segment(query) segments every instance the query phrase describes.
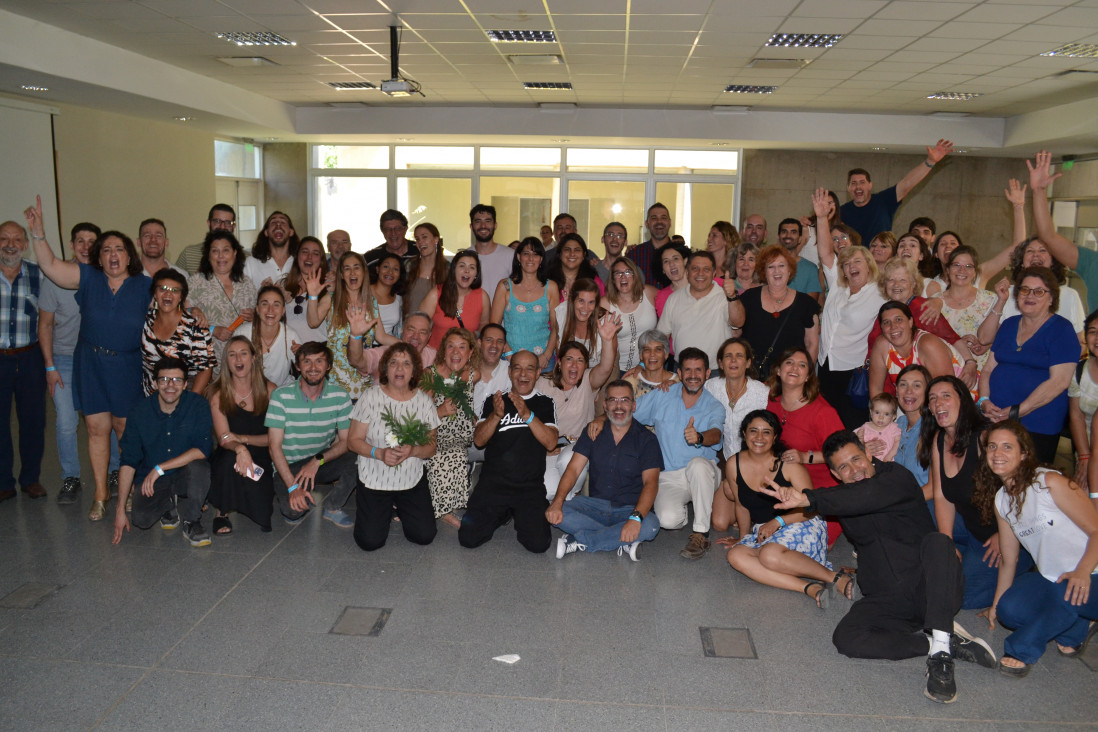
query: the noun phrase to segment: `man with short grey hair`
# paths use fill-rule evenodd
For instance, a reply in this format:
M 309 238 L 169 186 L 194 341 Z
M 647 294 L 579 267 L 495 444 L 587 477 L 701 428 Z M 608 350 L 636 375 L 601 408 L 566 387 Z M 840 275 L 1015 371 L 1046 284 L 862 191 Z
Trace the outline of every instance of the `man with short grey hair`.
M 351 240 L 350 235 L 347 231 L 340 229 L 335 229 L 327 234 L 326 238 L 327 248 L 329 256 L 328 268 L 330 272 L 337 272 L 340 259 L 346 252 L 351 251 Z

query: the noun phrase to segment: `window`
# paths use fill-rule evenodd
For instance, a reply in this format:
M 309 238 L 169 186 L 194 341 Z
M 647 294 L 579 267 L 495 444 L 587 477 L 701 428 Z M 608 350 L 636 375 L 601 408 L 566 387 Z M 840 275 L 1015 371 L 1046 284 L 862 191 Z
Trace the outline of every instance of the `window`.
M 337 229 L 343 229 L 350 232 L 354 251 L 364 252 L 382 242 L 379 226 L 380 215 L 387 209 L 386 200 L 387 183 L 385 177 L 315 177 L 314 182 L 314 198 L 316 206 L 315 226 L 309 228 L 323 238 L 324 233 Z
M 385 170 L 389 169 L 389 146 L 318 145 L 313 147 L 313 159 L 312 164 L 313 168 L 334 169 L 347 168 Z

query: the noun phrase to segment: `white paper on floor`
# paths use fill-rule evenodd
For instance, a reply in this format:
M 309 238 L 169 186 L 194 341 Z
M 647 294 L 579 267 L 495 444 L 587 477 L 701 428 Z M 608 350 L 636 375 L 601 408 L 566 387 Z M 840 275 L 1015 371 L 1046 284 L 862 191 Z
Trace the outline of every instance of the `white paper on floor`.
M 498 661 L 509 664 L 514 664 L 520 660 L 520 656 L 516 654 L 506 654 L 501 656 L 493 657 L 492 661 L 493 660 Z

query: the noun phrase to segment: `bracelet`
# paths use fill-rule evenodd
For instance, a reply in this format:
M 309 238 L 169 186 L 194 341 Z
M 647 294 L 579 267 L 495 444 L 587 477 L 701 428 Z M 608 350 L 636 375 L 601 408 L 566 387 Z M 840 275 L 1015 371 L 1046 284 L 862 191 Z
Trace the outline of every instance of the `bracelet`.
M 634 515 L 630 515 L 627 520 L 631 520 L 635 521 L 639 523 L 642 523 L 642 519 L 639 517 Z
M 163 470 L 159 464 L 158 464 L 154 466 L 154 470 L 162 477 L 165 475 L 165 471 Z
M 299 487 L 297 483 L 295 483 L 287 489 L 287 494 L 291 493 L 298 489 L 298 487 Z
M 309 296 L 308 294 L 308 299 L 313 301 L 317 301 L 318 300 L 318 296 L 315 296 L 310 294 Z
M 534 415 L 532 411 L 531 412 L 529 416 L 525 422 L 526 425 L 530 425 L 534 419 Z
M 1010 408 L 1008 414 L 1008 418 L 1012 420 L 1018 420 L 1020 417 L 1020 405 L 1015 405 Z
M 1078 457 L 1076 458 L 1081 461 L 1082 460 L 1086 460 L 1090 458 L 1092 456 L 1089 454 L 1084 454 L 1076 456 Z
M 1098 492 L 1092 492 L 1088 494 L 1091 499 L 1095 499 L 1098 498 Z
M 924 164 L 927 167 L 932 169 L 934 167 L 934 163 L 933 163 L 928 160 L 923 160 Z
M 987 396 L 983 396 L 978 399 L 976 403 L 977 408 L 979 408 L 984 402 L 989 401 L 989 397 Z
M 223 442 L 229 437 L 231 433 L 225 433 L 220 437 L 220 441 Z
M 779 527 L 781 528 L 785 528 L 786 527 L 786 523 L 783 517 L 779 515 L 777 515 L 776 517 L 775 515 L 775 520 L 779 523 Z
M 55 366 L 50 366 L 45 368 L 46 373 L 47 372 L 54 372 L 57 370 Z
M 349 338 L 352 340 L 356 340 L 357 341 L 362 340 L 364 336 L 362 335 L 358 335 L 358 336 L 351 334 L 349 334 Z
M 375 454 L 376 450 L 376 446 L 371 446 L 370 456 L 372 459 L 376 459 Z
M 37 235 L 32 233 L 31 235 L 31 239 L 35 241 L 45 241 L 46 237 L 43 235 Z
M 998 311 L 994 309 L 993 309 L 989 312 L 993 313 L 998 317 L 1002 317 L 1002 311 Z

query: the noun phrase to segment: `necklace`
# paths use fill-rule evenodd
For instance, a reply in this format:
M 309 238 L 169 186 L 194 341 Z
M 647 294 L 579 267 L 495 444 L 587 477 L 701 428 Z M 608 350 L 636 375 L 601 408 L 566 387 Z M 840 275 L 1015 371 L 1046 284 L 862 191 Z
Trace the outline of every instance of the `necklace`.
M 251 393 L 249 392 L 242 396 L 237 392 L 233 386 L 233 391 L 234 395 L 238 400 L 238 405 L 242 408 L 244 408 L 248 399 L 251 398 Z
M 746 390 L 747 386 L 747 380 L 745 377 L 743 384 L 736 394 L 730 394 L 727 382 L 726 383 L 726 392 L 729 396 L 728 401 L 728 405 L 729 409 L 734 411 L 736 405 L 739 399 L 742 397 Z

